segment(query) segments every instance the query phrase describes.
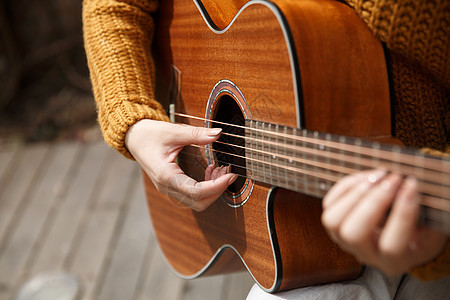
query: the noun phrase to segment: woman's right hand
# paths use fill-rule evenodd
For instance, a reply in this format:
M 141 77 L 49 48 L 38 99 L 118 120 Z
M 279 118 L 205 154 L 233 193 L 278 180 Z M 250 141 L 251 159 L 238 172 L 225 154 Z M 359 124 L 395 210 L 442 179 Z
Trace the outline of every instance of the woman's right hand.
M 230 173 L 230 167 L 216 167 L 212 164 L 205 169 L 205 181 L 198 182 L 185 174 L 175 162 L 176 157 L 183 147 L 190 144 L 201 145 L 210 144 L 219 138 L 222 129 L 216 128 L 205 128 L 174 124 L 162 121 L 145 119 L 136 123 L 128 130 L 125 141 L 127 148 L 152 181 L 158 191 L 176 199 L 186 206 L 196 211 L 203 211 L 219 197 L 232 182 L 236 181 L 237 175 Z

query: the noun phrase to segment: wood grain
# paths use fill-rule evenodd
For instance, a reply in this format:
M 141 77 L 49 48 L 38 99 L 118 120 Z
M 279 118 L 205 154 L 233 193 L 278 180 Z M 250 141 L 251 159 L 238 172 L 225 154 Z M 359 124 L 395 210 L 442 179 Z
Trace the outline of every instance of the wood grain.
M 368 28 L 352 9 L 337 1 L 315 0 L 294 1 L 290 0 L 275 0 L 274 2 L 282 9 L 289 23 L 296 48 L 302 83 L 304 126 L 308 129 L 350 136 L 368 137 L 391 136 L 391 115 L 388 73 L 382 45 L 373 35 Z
M 260 2 L 247 5 L 225 32 L 213 32 L 205 23 L 210 19 L 216 28 L 225 28 L 245 1 L 230 1 L 226 9 L 218 9 L 214 1 L 203 1 L 203 7 L 207 9 L 206 21 L 192 1 L 176 0 L 163 5 L 155 44 L 156 62 L 159 67 L 159 80 L 169 86 L 171 64 L 181 70 L 181 100 L 177 104 L 177 111 L 190 115 L 204 117 L 210 92 L 216 83 L 223 79 L 231 80 L 240 88 L 250 108 L 253 119 L 289 126 L 304 126 L 309 129 L 353 136 L 376 137 L 391 135 L 389 87 L 382 47 L 352 10 L 341 3 L 334 1 L 273 1 L 277 6 Z M 221 250 L 229 246 L 237 251 L 255 280 L 269 292 L 319 283 L 353 278 L 360 273 L 360 265 L 351 257 L 345 254 L 329 240 L 320 224 L 320 201 L 283 190 L 276 192 L 272 205 L 268 200 L 270 187 L 257 182 L 250 198 L 242 207 L 232 208 L 219 200 L 204 212 L 196 213 L 157 192 L 148 178 L 144 175 L 148 204 L 157 239 L 167 261 L 178 274 L 188 278 L 243 268 L 238 256 L 229 250 L 220 258 Z M 201 181 L 206 163 L 204 158 L 197 161 L 197 166 L 188 169 L 189 175 Z M 190 125 L 202 126 L 202 122 L 187 121 Z M 283 32 L 284 24 L 288 24 L 288 35 Z M 271 232 L 278 242 L 272 245 Z M 161 102 L 168 102 L 160 92 Z M 224 264 L 231 268 L 223 271 Z

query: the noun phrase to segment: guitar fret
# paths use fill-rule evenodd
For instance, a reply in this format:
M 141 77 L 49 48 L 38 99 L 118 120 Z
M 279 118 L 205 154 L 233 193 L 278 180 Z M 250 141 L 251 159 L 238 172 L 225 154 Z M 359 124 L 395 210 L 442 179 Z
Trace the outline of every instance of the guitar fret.
M 266 143 L 264 143 L 261 145 L 262 155 L 262 164 L 263 172 L 262 170 L 263 178 L 264 182 L 268 182 L 267 181 L 266 173 L 267 175 L 266 166 L 266 156 L 265 151 Z M 259 123 L 261 124 L 262 133 L 261 134 L 263 143 L 265 140 L 265 123 Z
M 380 145 L 378 142 L 373 142 L 372 144 L 372 148 L 375 153 L 374 158 L 373 160 L 375 161 L 375 165 L 378 166 L 380 163 L 380 159 L 378 153 L 379 155 Z
M 295 178 L 295 190 L 299 191 L 299 186 L 298 186 L 300 179 L 300 178 L 297 173 L 297 175 L 293 178 Z M 294 128 L 293 131 L 293 133 L 296 137 L 297 133 L 297 128 Z M 296 149 L 297 146 L 297 141 L 298 140 L 294 139 L 294 145 Z M 297 165 L 295 162 L 294 165 L 295 166 L 297 167 Z
M 339 136 L 339 141 L 340 143 L 344 143 L 346 142 L 346 138 L 342 136 L 340 138 Z M 344 167 L 344 162 L 343 160 L 339 160 L 339 165 L 342 167 Z M 344 151 L 345 150 L 340 149 L 338 152 L 341 154 L 345 154 Z
M 302 177 L 303 177 L 302 181 L 303 181 L 305 192 L 306 194 L 310 194 L 309 184 L 307 176 L 305 172 Z M 301 143 L 301 146 L 305 148 L 307 147 L 306 142 L 304 139 Z M 302 136 L 305 137 L 307 132 L 306 130 L 302 130 Z M 303 159 L 306 160 L 306 152 L 302 152 Z M 307 169 L 307 166 L 305 165 L 302 166 L 304 167 L 302 168 Z
M 334 184 L 334 182 L 328 182 L 327 185 L 327 192 Z M 329 134 L 326 135 L 326 140 L 329 141 L 332 139 L 332 136 Z M 327 164 L 331 164 L 331 156 L 327 156 Z M 327 153 L 331 153 L 331 149 L 328 147 Z
M 420 180 L 420 178 L 423 178 L 423 173 L 425 162 L 425 155 L 421 154 L 420 155 L 416 155 L 414 159 L 415 163 L 414 163 L 416 167 L 415 167 L 419 180 L 418 181 L 418 186 L 419 190 L 423 191 L 424 189 L 424 185 L 422 180 Z
M 323 197 L 336 181 L 347 174 L 366 169 L 380 167 L 407 175 L 414 175 L 418 180 L 420 193 L 423 195 L 422 199 L 435 199 L 423 201 L 422 205 L 427 208 L 423 218 L 429 226 L 433 226 L 450 231 L 448 221 L 449 211 L 450 184 L 445 181 L 450 172 L 450 161 L 446 159 L 437 159 L 410 149 L 406 149 L 395 146 L 386 146 L 376 142 L 370 142 L 360 139 L 321 133 L 256 121 L 245 121 L 249 128 L 245 135 L 250 138 L 246 141 L 246 151 L 248 175 L 254 180 L 300 192 L 317 197 Z M 449 210 L 442 213 L 443 208 Z M 389 158 L 385 153 L 390 153 Z M 408 155 L 408 159 L 403 155 Z
M 269 143 L 268 154 L 267 153 L 268 162 L 267 166 L 269 170 L 270 178 L 270 183 L 273 185 L 279 186 L 276 176 L 273 175 L 279 170 L 274 170 L 276 167 L 274 163 L 275 163 L 275 155 L 271 154 L 272 152 L 273 154 L 272 147 L 272 143 Z M 269 124 L 268 132 L 267 135 L 267 139 L 269 142 L 273 142 L 277 140 L 277 136 L 273 137 L 274 136 L 270 133 L 273 131 L 272 126 L 272 124 Z
M 253 130 L 249 130 L 246 128 L 252 128 L 252 121 L 250 121 L 246 120 L 246 124 L 245 135 L 246 139 L 245 140 L 245 156 L 251 159 L 246 159 L 246 162 L 247 176 L 252 177 L 253 175 Z
M 320 180 L 322 180 L 320 178 L 315 176 L 316 177 L 313 177 L 312 192 L 316 195 L 320 195 L 320 191 L 319 187 L 321 182 Z M 313 132 L 313 137 L 317 140 L 319 135 L 320 134 L 316 131 Z M 314 144 L 313 148 L 318 151 L 319 149 L 320 151 L 320 144 Z M 315 153 L 313 157 L 313 161 L 318 161 L 319 159 L 317 153 Z M 319 172 L 319 170 L 317 166 L 315 164 L 312 168 L 313 171 L 315 172 Z
M 435 163 L 440 161 L 415 152 L 410 149 L 404 149 L 397 146 L 388 146 L 382 145 L 377 142 L 369 142 L 359 139 L 320 133 L 267 123 L 255 121 L 248 121 L 254 131 L 246 134 L 255 140 L 246 141 L 248 157 L 247 165 L 252 178 L 259 181 L 316 196 L 323 196 L 339 178 L 356 171 L 380 167 L 407 175 L 412 175 L 418 178 L 420 192 L 447 199 L 450 192 L 450 184 L 438 183 L 443 181 L 439 171 L 448 176 L 449 168 L 448 160 L 442 165 Z M 403 155 L 407 155 L 412 158 L 406 161 Z M 391 153 L 389 159 L 385 153 Z
M 258 172 L 258 178 L 262 179 L 260 176 L 260 175 L 262 172 L 261 155 L 259 151 L 257 152 L 256 152 L 255 156 L 257 160 L 256 159 L 256 164 Z M 254 135 L 257 139 L 256 143 L 255 141 L 255 149 L 258 150 L 261 146 L 257 141 L 258 141 L 261 140 L 260 135 L 261 135 L 260 132 L 258 132 Z M 258 128 L 258 122 L 255 123 L 255 128 Z
M 272 156 L 272 159 L 274 163 L 278 163 L 281 161 L 277 158 L 279 158 L 279 137 L 278 135 L 274 135 L 274 138 L 272 138 L 273 141 L 274 139 L 277 146 L 276 149 L 276 154 Z M 280 186 L 284 186 L 281 180 L 280 179 L 280 167 L 276 167 L 276 171 L 277 177 L 276 175 L 276 180 L 274 180 L 273 184 L 276 185 Z M 275 125 L 275 127 L 273 131 L 278 132 L 279 127 L 277 126 L 279 125 Z M 272 151 L 271 153 L 273 153 Z
M 356 153 L 355 156 L 355 162 L 357 166 L 360 166 L 361 158 L 361 153 Z M 362 145 L 362 143 L 361 139 L 355 139 L 354 144 L 355 145 L 359 147 L 363 146 Z M 359 169 L 361 169 L 360 167 Z
M 262 150 L 259 152 L 259 159 L 261 170 L 262 180 L 265 182 L 267 182 L 266 178 L 265 165 L 265 155 L 262 151 L 263 149 L 264 151 L 264 135 L 262 132 L 264 131 L 261 131 L 260 135 L 259 133 L 259 138 L 263 143 L 260 144 L 258 148 L 258 150 Z M 264 130 L 264 126 L 260 121 L 258 124 L 258 128 Z
M 252 134 L 251 135 L 254 140 L 251 141 L 252 145 L 251 151 L 252 153 L 252 176 L 253 179 L 257 179 L 256 177 L 258 174 L 258 166 L 256 161 L 257 157 L 257 155 L 255 155 L 254 151 L 257 147 L 256 141 L 257 137 L 257 132 L 256 134 L 254 130 L 251 130 Z M 250 126 L 251 129 L 255 128 L 255 122 L 253 121 L 251 121 Z

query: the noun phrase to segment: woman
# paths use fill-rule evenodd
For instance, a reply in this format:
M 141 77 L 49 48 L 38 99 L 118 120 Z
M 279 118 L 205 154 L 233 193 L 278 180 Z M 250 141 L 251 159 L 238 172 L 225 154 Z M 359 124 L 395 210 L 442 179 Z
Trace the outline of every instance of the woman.
M 237 177 L 226 168 L 209 166 L 205 172 L 205 181 L 197 182 L 184 174 L 174 161 L 183 146 L 190 144 L 204 145 L 215 141 L 221 133 L 217 130 L 171 124 L 161 105 L 154 99 L 154 66 L 150 50 L 154 26 L 152 15 L 157 9 L 158 1 L 132 0 L 85 0 L 83 12 L 85 47 L 99 113 L 99 121 L 106 141 L 125 156 L 136 160 L 149 176 L 159 191 L 171 195 L 198 212 L 206 209 Z M 450 252 L 447 236 L 416 226 L 419 209 L 416 180 L 374 170 L 346 177 L 333 187 L 324 199 L 322 221 L 331 238 L 345 250 L 355 255 L 358 260 L 370 266 L 363 276 L 355 281 L 296 290 L 276 295 L 266 294 L 255 285 L 248 299 L 295 299 L 301 297 L 336 297 L 348 295 L 370 296 L 375 299 L 412 296 L 411 292 L 429 297 L 433 291 L 437 297 L 443 297 L 449 292 Z M 450 9 L 447 1 L 429 3 L 418 1 L 372 1 L 350 0 L 348 2 L 380 40 L 386 43 L 390 53 L 395 97 L 396 134 L 407 146 L 430 147 L 443 151 L 448 147 L 448 89 L 450 85 L 450 73 L 448 67 L 448 17 Z M 211 1 L 217 8 L 230 7 L 230 13 L 236 12 L 246 1 Z M 392 210 L 382 229 L 378 225 L 392 204 Z M 432 282 L 422 284 L 413 277 Z

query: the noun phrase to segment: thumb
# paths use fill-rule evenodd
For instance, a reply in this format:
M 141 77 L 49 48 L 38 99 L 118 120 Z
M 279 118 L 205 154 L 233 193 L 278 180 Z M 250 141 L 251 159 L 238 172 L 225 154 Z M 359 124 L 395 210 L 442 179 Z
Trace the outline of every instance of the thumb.
M 181 145 L 186 145 L 190 144 L 203 145 L 211 143 L 218 139 L 222 131 L 222 128 L 209 128 L 197 127 L 186 125 L 178 125 L 177 124 L 178 128 L 174 129 L 171 142 Z

